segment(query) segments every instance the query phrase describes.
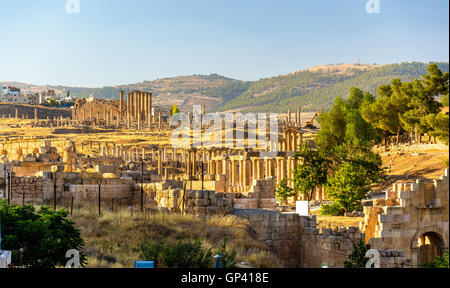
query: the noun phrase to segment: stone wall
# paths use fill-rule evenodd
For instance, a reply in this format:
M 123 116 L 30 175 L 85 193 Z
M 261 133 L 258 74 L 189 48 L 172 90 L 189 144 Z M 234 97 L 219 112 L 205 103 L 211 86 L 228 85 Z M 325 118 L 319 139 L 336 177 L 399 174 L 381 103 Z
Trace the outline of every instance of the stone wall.
M 273 209 L 276 207 L 275 190 L 275 177 L 269 177 L 263 180 L 253 180 L 252 186 L 248 192 L 242 193 L 242 197 L 233 200 L 233 207 L 236 209 L 255 209 L 259 208 L 264 209 Z
M 30 203 L 39 204 L 43 204 L 44 181 L 42 177 L 17 177 L 13 176 L 11 179 L 11 198 L 10 202 L 14 205 L 22 205 L 22 203 L 28 204 Z
M 283 264 L 287 267 L 296 268 L 300 267 L 305 268 L 319 268 L 322 263 L 326 263 L 331 267 L 343 267 L 344 262 L 353 249 L 354 244 L 358 243 L 364 236 L 357 227 L 352 227 L 335 230 L 325 229 L 322 234 L 317 227 L 315 216 L 307 217 L 292 213 L 279 213 L 275 211 L 256 209 L 235 209 L 234 214 L 240 217 L 247 219 L 256 239 L 265 242 L 271 251 L 278 255 Z
M 225 193 L 217 193 L 213 191 L 205 191 L 197 190 L 184 192 L 183 186 L 182 182 L 171 180 L 167 180 L 162 182 L 143 184 L 143 190 L 145 194 L 144 203 L 145 208 L 164 208 L 171 212 L 183 212 L 196 215 L 212 215 L 217 214 L 222 215 L 231 214 L 233 210 L 231 205 L 231 201 L 227 199 Z M 137 188 L 140 189 L 140 183 Z M 137 201 L 139 197 L 135 197 Z
M 393 185 L 393 189 L 387 193 L 386 198 L 374 201 L 372 207 L 364 207 L 365 219 L 360 228 L 367 234 L 366 240 L 373 249 L 384 250 L 402 250 L 407 260 L 406 267 L 418 267 L 421 262 L 431 262 L 433 258 L 441 255 L 449 249 L 449 170 L 447 169 L 441 179 L 429 180 L 418 180 L 414 183 L 397 183 Z
M 71 118 L 72 113 L 71 113 L 70 109 L 56 108 L 49 108 L 40 106 L 36 106 L 15 104 L 4 104 L 0 103 L 0 117 L 4 117 L 8 118 L 10 115 L 13 119 L 15 117 L 16 109 L 18 109 L 19 118 L 24 118 L 25 115 L 27 119 L 34 119 L 35 115 L 35 107 L 38 111 L 37 112 L 38 119 L 47 119 L 48 117 L 51 119 L 60 117 L 67 118 Z

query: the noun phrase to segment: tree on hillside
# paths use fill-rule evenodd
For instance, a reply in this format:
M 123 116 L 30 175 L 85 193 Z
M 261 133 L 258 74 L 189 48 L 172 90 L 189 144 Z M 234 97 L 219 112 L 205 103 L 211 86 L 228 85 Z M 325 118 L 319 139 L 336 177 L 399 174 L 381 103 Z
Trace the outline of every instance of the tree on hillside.
M 432 97 L 443 95 L 449 95 L 449 72 L 442 73 L 437 64 L 433 63 L 434 64 L 430 64 L 427 70 L 428 74 L 423 75 L 423 82 L 426 90 Z M 448 102 L 447 104 L 446 106 L 448 106 Z
M 373 95 L 369 93 L 365 93 L 359 89 L 352 87 L 349 92 L 348 100 L 344 100 L 340 97 L 336 99 L 330 111 L 321 115 L 319 119 L 319 123 L 321 127 L 317 135 L 316 140 L 320 149 L 325 152 L 332 153 L 335 148 L 346 143 L 352 146 L 362 146 L 373 145 L 375 139 L 377 139 L 377 131 L 361 116 L 361 106 L 367 103 L 372 103 L 376 100 Z
M 444 143 L 444 144 L 449 145 L 449 131 L 450 127 L 449 122 L 449 115 L 445 115 L 441 113 L 437 113 L 439 114 L 431 114 L 426 117 L 426 120 L 430 127 L 431 127 L 431 131 L 428 131 L 430 135 L 437 138 Z
M 54 268 L 58 266 L 64 266 L 69 259 L 66 258 L 66 252 L 71 249 L 77 249 L 80 253 L 80 263 L 83 267 L 86 263 L 86 256 L 82 254 L 81 250 L 84 245 L 84 241 L 81 237 L 81 233 L 75 226 L 74 222 L 68 218 L 68 212 L 64 210 L 52 211 L 49 207 L 43 206 L 37 213 L 32 205 L 16 206 L 9 205 L 6 201 L 0 199 L 0 213 L 2 237 L 2 249 L 12 250 L 12 261 L 15 266 L 19 265 L 19 250 L 23 248 L 23 266 L 35 268 Z
M 297 191 L 303 195 L 309 203 L 312 199 L 314 191 L 319 187 L 326 184 L 327 180 L 327 174 L 330 164 L 329 160 L 323 155 L 320 151 L 312 149 L 309 144 L 301 146 L 295 157 L 301 161 L 302 163 L 295 168 L 294 173 L 294 191 Z
M 399 137 L 403 129 L 402 123 L 399 116 L 404 113 L 409 109 L 408 107 L 409 97 L 401 92 L 401 87 L 403 85 L 399 79 L 395 79 L 390 83 L 393 85 L 382 85 L 377 90 L 378 97 L 375 102 L 370 103 L 370 102 L 363 103 L 361 107 L 361 113 L 363 118 L 374 127 L 380 130 L 383 136 L 385 145 L 387 145 L 387 137 L 390 135 L 397 135 L 397 144 L 399 141 Z
M 425 118 L 430 114 L 435 114 L 439 112 L 440 108 L 440 103 L 434 100 L 429 90 L 423 84 L 423 82 L 416 79 L 410 83 L 404 83 L 402 89 L 402 93 L 408 95 L 410 98 L 408 105 L 409 110 L 404 113 L 400 115 L 400 119 L 403 124 L 406 131 L 412 131 L 416 134 L 416 138 L 430 131 L 431 128 Z
M 171 111 L 172 115 L 172 116 L 179 113 L 180 111 L 176 104 L 174 104 L 172 108 L 172 113 Z

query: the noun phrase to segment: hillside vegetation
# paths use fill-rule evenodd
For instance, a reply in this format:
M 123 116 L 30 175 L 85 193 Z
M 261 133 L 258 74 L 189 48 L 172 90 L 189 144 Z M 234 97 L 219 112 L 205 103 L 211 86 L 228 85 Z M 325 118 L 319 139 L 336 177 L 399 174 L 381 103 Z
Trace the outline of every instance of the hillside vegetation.
M 349 64 L 316 66 L 310 69 L 256 81 L 241 81 L 228 78 L 216 74 L 184 76 L 161 79 L 111 87 L 95 88 L 87 88 L 56 86 L 41 86 L 42 90 L 49 89 L 65 92 L 70 91 L 71 96 L 87 98 L 91 96 L 107 99 L 118 99 L 120 90 L 130 91 L 135 89 L 153 92 L 155 104 L 175 104 L 183 111 L 192 110 L 192 104 L 206 105 L 208 111 L 223 111 L 272 112 L 284 113 L 291 109 L 296 110 L 299 106 L 306 112 L 322 110 L 328 110 L 338 96 L 345 97 L 351 86 L 375 94 L 378 86 L 389 84 L 392 79 L 397 78 L 403 81 L 411 81 L 426 73 L 428 63 L 413 62 L 387 65 L 371 65 Z M 12 84 L 28 91 L 38 91 L 40 87 L 16 82 Z M 437 63 L 439 68 L 446 73 L 449 69 L 449 63 Z

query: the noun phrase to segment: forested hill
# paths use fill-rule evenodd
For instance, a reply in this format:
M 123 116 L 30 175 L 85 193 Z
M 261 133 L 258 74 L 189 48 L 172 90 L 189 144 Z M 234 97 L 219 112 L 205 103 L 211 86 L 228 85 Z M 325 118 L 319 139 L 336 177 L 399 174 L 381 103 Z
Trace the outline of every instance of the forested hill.
M 389 84 L 392 79 L 398 78 L 404 81 L 410 81 L 425 74 L 429 63 L 422 63 L 416 62 L 387 65 L 368 65 L 350 64 L 318 66 L 310 69 L 256 81 L 241 81 L 228 78 L 216 74 L 184 76 L 160 79 L 132 84 L 100 88 L 86 88 L 55 86 L 36 86 L 20 83 L 15 83 L 19 88 L 35 92 L 40 90 L 53 89 L 65 93 L 69 91 L 72 96 L 86 98 L 92 96 L 99 98 L 118 99 L 120 90 L 130 91 L 136 89 L 153 92 L 155 104 L 177 104 L 182 111 L 192 110 L 192 104 L 205 104 L 208 111 L 217 111 L 286 112 L 290 109 L 295 110 L 300 107 L 305 111 L 311 111 L 326 110 L 330 108 L 335 98 L 340 96 L 345 98 L 350 87 L 354 86 L 366 91 L 375 93 L 378 86 L 385 84 Z M 438 63 L 439 68 L 445 72 L 449 71 L 449 63 Z
M 428 65 L 427 63 L 404 63 L 381 66 L 369 67 L 369 69 L 363 70 L 352 69 L 345 72 L 338 72 L 331 70 L 326 70 L 321 72 L 301 71 L 297 73 L 262 80 L 252 83 L 247 91 L 239 96 L 228 102 L 223 106 L 222 110 L 237 109 L 244 109 L 245 111 L 260 112 L 270 111 L 271 112 L 285 112 L 290 109 L 295 110 L 299 107 L 302 107 L 303 111 L 311 111 L 326 110 L 330 108 L 335 98 L 339 96 L 345 98 L 348 94 L 349 88 L 353 86 L 375 94 L 378 86 L 390 83 L 392 79 L 398 78 L 404 81 L 410 81 L 416 78 L 421 78 L 426 72 Z M 449 63 L 438 63 L 439 68 L 446 73 L 449 69 Z

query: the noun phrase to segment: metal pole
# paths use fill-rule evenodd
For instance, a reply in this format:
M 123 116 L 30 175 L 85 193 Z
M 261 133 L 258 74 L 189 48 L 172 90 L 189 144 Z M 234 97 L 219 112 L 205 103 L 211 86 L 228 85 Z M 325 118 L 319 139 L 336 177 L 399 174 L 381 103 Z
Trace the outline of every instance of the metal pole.
M 99 215 L 101 215 L 101 180 L 98 186 L 98 211 Z
M 8 182 L 7 193 L 8 195 L 7 194 L 8 198 L 8 205 L 10 204 L 11 192 L 11 172 L 8 172 L 8 177 L 9 181 Z
M 144 159 L 142 160 L 141 173 L 141 177 L 140 194 L 140 203 L 141 213 L 142 213 L 144 209 L 143 206 L 144 206 L 143 199 L 143 182 L 144 166 Z
M 72 194 L 71 201 L 71 217 L 73 214 L 73 207 L 74 201 L 74 197 Z
M 54 197 L 53 202 L 54 206 L 53 204 L 54 211 L 56 211 L 56 204 L 57 206 L 56 199 L 56 180 L 57 182 L 56 177 L 56 172 L 52 175 L 54 176 L 53 179 L 54 177 L 53 181 L 54 187 L 53 186 L 54 190 Z
M 202 192 L 204 189 L 204 163 L 202 159 L 202 171 L 201 175 L 202 179 Z

